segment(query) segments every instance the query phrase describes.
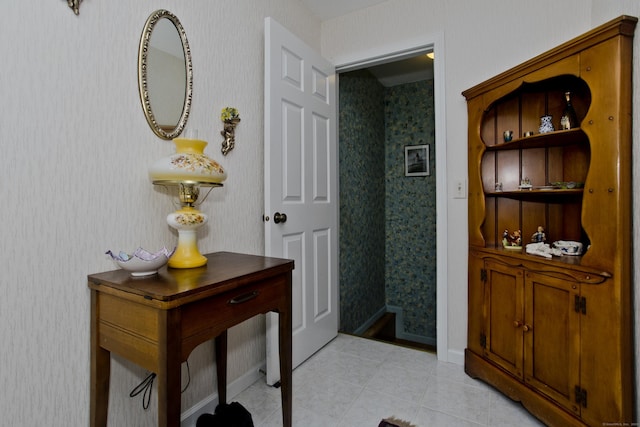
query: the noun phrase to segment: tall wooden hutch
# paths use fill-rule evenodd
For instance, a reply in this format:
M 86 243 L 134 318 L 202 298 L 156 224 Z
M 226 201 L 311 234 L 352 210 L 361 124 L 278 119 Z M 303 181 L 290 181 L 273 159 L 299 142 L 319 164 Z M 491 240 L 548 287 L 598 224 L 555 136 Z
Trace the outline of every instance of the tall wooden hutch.
M 465 352 L 465 371 L 472 377 L 482 379 L 523 405 L 538 418 L 550 426 L 601 426 L 605 423 L 635 422 L 632 324 L 631 179 L 632 40 L 637 18 L 622 16 L 463 92 L 468 104 L 469 231 L 468 346 Z M 544 227 L 548 243 L 561 240 L 582 242 L 584 254 L 546 257 L 527 253 L 526 246 L 539 226 Z M 565 93 L 569 91 L 579 125 L 563 131 L 560 120 L 566 105 Z M 502 246 L 504 230 L 522 232 L 522 249 Z M 551 116 L 555 131 L 540 133 L 541 116 Z M 506 143 L 502 132 L 512 129 L 514 138 Z

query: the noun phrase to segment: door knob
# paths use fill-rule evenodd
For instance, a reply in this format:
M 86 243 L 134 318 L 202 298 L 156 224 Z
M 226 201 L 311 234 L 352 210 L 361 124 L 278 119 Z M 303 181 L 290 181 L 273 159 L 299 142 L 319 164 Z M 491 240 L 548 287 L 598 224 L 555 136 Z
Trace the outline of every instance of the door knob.
M 275 223 L 277 224 L 281 223 L 285 223 L 287 219 L 287 215 L 284 213 L 282 213 L 276 212 L 273 217 Z

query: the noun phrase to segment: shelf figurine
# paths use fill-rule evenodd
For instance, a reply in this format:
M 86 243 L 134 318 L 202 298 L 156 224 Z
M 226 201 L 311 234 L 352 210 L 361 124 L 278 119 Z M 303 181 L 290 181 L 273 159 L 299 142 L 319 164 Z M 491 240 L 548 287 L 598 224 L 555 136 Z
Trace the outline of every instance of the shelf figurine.
M 546 235 L 543 227 L 538 225 L 537 230 L 531 237 L 531 242 L 536 243 L 542 243 L 546 242 Z
M 505 229 L 503 233 L 502 239 L 503 247 L 509 249 L 521 249 L 522 245 L 521 230 L 516 230 L 511 234 Z
M 520 190 L 532 190 L 533 187 L 531 181 L 528 177 L 525 177 L 525 178 L 521 180 L 519 187 Z

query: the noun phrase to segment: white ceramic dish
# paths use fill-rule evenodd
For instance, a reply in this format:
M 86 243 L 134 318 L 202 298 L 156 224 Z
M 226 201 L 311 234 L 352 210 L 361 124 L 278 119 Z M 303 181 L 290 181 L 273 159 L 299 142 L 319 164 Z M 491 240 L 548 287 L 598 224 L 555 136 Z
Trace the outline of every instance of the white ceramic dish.
M 568 255 L 575 256 L 582 255 L 583 246 L 581 242 L 571 241 L 554 241 L 553 246 L 561 251 L 563 255 Z
M 139 247 L 136 251 L 131 254 L 121 251 L 116 255 L 110 250 L 106 252 L 120 268 L 130 272 L 131 276 L 145 276 L 154 274 L 167 263 L 169 259 L 175 250 L 169 251 L 165 247 L 158 251 L 153 253 Z

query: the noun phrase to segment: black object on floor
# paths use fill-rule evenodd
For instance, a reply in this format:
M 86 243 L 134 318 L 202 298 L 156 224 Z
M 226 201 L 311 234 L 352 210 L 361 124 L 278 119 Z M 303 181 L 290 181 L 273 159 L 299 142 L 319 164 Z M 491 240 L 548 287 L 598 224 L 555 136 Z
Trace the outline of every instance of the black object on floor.
M 196 427 L 254 427 L 251 415 L 239 402 L 233 402 L 230 404 L 221 404 L 216 407 L 214 414 L 203 414 L 197 418 Z

